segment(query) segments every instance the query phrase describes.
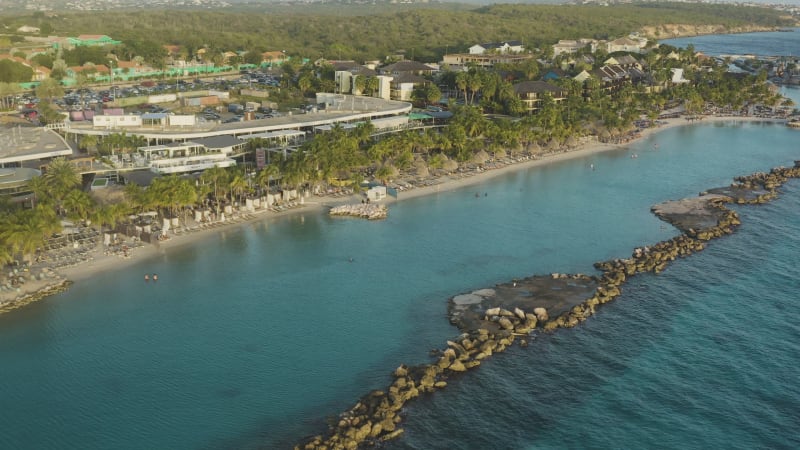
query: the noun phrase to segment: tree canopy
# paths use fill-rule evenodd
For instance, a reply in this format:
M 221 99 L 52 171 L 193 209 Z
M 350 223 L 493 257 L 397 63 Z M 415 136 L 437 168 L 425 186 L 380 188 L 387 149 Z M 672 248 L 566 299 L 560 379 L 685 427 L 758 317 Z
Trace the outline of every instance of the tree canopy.
M 161 52 L 148 43 L 157 35 L 160 43 L 181 45 L 192 51 L 201 48 L 250 51 L 255 48 L 283 50 L 290 54 L 311 57 L 371 59 L 403 50 L 421 61 L 436 61 L 444 52 L 465 51 L 471 44 L 512 39 L 523 41 L 528 48 L 548 46 L 559 39 L 620 37 L 648 26 L 668 24 L 716 25 L 727 31 L 746 26 L 778 27 L 793 25 L 793 21 L 770 9 L 729 5 L 668 3 L 656 2 L 607 7 L 591 5 L 495 5 L 469 10 L 446 10 L 441 7 L 388 12 L 379 8 L 372 14 L 337 16 L 334 21 L 327 15 L 314 11 L 268 13 L 180 10 L 180 21 L 175 20 L 176 12 L 171 10 L 94 12 L 90 14 L 64 13 L 54 25 L 58 34 L 102 33 L 121 40 L 130 48 L 137 48 L 146 59 Z M 81 50 L 78 61 L 104 62 L 87 55 L 97 50 Z

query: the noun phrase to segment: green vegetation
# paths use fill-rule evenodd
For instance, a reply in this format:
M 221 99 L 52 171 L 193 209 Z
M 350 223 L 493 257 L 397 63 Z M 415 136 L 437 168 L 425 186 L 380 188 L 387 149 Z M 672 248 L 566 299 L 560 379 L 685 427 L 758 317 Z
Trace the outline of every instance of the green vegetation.
M 535 112 L 530 114 L 514 91 L 513 82 L 539 79 L 550 69 L 534 59 L 500 66 L 492 70 L 473 67 L 465 72 L 445 71 L 416 90 L 412 96 L 418 105 L 436 104 L 447 89 L 453 118 L 444 126 L 376 135 L 371 123 L 362 123 L 349 132 L 337 125 L 331 132 L 319 134 L 286 157 L 277 156 L 256 174 L 245 169 L 249 164 L 229 169 L 209 169 L 197 181 L 175 176 L 159 177 L 146 189 L 134 184 L 125 185 L 123 200 L 99 205 L 91 195 L 80 190 L 81 181 L 74 166 L 64 160 L 53 160 L 45 174 L 30 181 L 34 200 L 24 207 L 0 200 L 0 264 L 19 257 L 31 262 L 47 238 L 60 231 L 60 219 L 91 220 L 95 225 L 113 228 L 130 213 L 155 210 L 165 217 L 186 219 L 190 207 L 201 206 L 216 209 L 277 189 L 325 190 L 330 186 L 350 185 L 357 190 L 363 180 L 374 179 L 387 183 L 401 175 L 450 173 L 466 165 L 481 165 L 488 159 L 523 153 L 536 154 L 573 148 L 580 138 L 613 139 L 633 132 L 635 120 L 655 120 L 667 105 L 682 105 L 689 114 L 700 114 L 709 104 L 735 111 L 749 104 L 775 105 L 781 99 L 768 89 L 764 70 L 754 75 L 732 75 L 714 61 L 700 60 L 691 48 L 682 51 L 665 45 L 638 57 L 646 68 L 646 79 L 608 84 L 594 77 L 581 84 L 571 76 L 600 66 L 607 55 L 594 54 L 594 63 L 582 61 L 569 66 L 571 56 L 555 58 L 552 67 L 564 66 L 568 76 L 553 81 L 565 94 L 562 99 L 544 91 Z M 40 64 L 106 64 L 109 50 L 124 60 L 140 58 L 163 62 L 163 49 L 150 38 L 157 35 L 166 43 L 181 44 L 188 58 L 204 47 L 210 60 L 220 60 L 223 50 L 244 49 L 240 62 L 255 61 L 262 50 L 281 48 L 295 55 L 374 59 L 402 48 L 420 58 L 433 59 L 447 48 L 463 50 L 477 42 L 521 38 L 529 48 L 540 44 L 536 57 L 546 58 L 548 45 L 561 38 L 622 36 L 645 25 L 666 23 L 781 26 L 789 25 L 769 10 L 713 5 L 655 4 L 601 7 L 499 5 L 468 11 L 416 10 L 393 14 L 337 18 L 303 15 L 264 15 L 182 11 L 178 21 L 174 12 L 109 12 L 87 17 L 69 14 L 58 22 L 58 34 L 98 33 L 112 35 L 126 44 L 108 48 L 82 47 L 62 53 L 63 60 L 41 60 Z M 305 96 L 335 90 L 331 65 L 302 64 L 296 57 L 281 66 L 280 87 L 270 88 L 270 100 L 299 105 Z M 145 143 L 141 137 L 121 133 L 99 138 L 90 135 L 81 139 L 78 146 L 90 155 L 104 156 L 132 152 Z M 63 87 L 53 79 L 43 81 L 36 90 L 41 118 L 45 123 L 60 119 L 47 100 L 63 94 Z M 1 107 L 12 107 L 18 87 L 0 79 Z M 356 88 L 368 93 L 376 90 L 376 77 L 358 77 Z M 671 69 L 683 69 L 687 83 L 670 84 Z M 244 159 L 254 161 L 254 151 L 267 143 L 252 139 Z
M 5 83 L 12 83 L 27 82 L 31 80 L 34 71 L 29 67 L 15 61 L 8 59 L 0 60 L 0 82 Z
M 749 25 L 772 27 L 792 26 L 794 22 L 775 11 L 764 8 L 658 2 L 615 6 L 494 5 L 472 10 L 418 9 L 398 9 L 387 14 L 383 8 L 356 16 L 347 15 L 333 16 L 318 13 L 318 8 L 305 8 L 304 13 L 294 12 L 263 14 L 183 10 L 94 12 L 90 15 L 79 13 L 65 13 L 53 24 L 55 33 L 61 35 L 77 35 L 82 33 L 107 34 L 134 48 L 147 60 L 159 52 L 147 42 L 158 36 L 160 43 L 183 45 L 190 56 L 200 48 L 249 51 L 282 50 L 313 59 L 322 56 L 332 59 L 377 59 L 400 50 L 420 61 L 434 61 L 447 51 L 463 51 L 474 43 L 513 39 L 522 40 L 528 48 L 542 47 L 563 39 L 582 37 L 607 39 L 626 35 L 645 26 L 662 24 L 721 25 L 729 29 Z M 6 22 L 21 23 L 25 21 L 9 18 Z

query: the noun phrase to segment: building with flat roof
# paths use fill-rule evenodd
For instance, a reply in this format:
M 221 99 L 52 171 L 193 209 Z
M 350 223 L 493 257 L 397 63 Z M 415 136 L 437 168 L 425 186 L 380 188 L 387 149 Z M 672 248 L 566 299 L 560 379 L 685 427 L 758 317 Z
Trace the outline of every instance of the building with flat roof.
M 408 114 L 413 106 L 409 103 L 370 97 L 328 93 L 317 93 L 316 104 L 322 107 L 315 113 L 286 115 L 272 118 L 220 124 L 216 123 L 198 122 L 190 126 L 171 126 L 169 122 L 149 125 L 143 120 L 119 121 L 101 126 L 96 126 L 92 123 L 66 121 L 62 130 L 69 139 L 87 135 L 93 135 L 101 137 L 116 133 L 140 136 L 147 140 L 148 145 L 155 145 L 173 142 L 182 142 L 220 136 L 231 136 L 245 139 L 253 135 L 288 130 L 311 132 L 318 126 L 361 122 L 371 120 Z
M 32 177 L 41 175 L 40 171 L 35 169 L 18 167 L 16 168 L 0 168 L 0 196 L 5 195 L 17 195 L 29 192 L 28 183 Z
M 27 161 L 33 161 L 63 156 L 71 156 L 73 151 L 62 136 L 50 129 L 39 127 L 17 125 L 9 127 L 0 127 L 0 167 L 15 167 L 22 166 Z

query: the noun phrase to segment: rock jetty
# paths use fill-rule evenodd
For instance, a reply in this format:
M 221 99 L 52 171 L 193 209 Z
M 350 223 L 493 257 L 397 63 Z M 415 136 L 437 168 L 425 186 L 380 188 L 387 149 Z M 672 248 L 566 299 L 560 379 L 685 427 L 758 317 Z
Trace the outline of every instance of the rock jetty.
M 362 203 L 358 204 L 347 204 L 334 207 L 330 209 L 330 215 L 337 216 L 350 216 L 364 218 L 371 220 L 384 219 L 388 216 L 388 210 L 387 205 L 371 203 Z
M 29 293 L 21 294 L 16 297 L 0 301 L 0 314 L 10 311 L 50 296 L 67 290 L 72 283 L 71 281 L 61 278 L 54 273 L 48 271 L 47 275 L 42 274 L 42 280 L 45 280 L 45 276 L 52 278 L 48 280 L 42 287 L 33 292 Z M 10 290 L 15 288 L 10 287 L 10 285 L 5 285 L 4 289 Z
M 402 435 L 403 406 L 410 400 L 446 387 L 453 378 L 480 365 L 494 354 L 501 353 L 516 341 L 524 346 L 539 332 L 551 332 L 559 328 L 571 328 L 590 318 L 599 306 L 619 297 L 626 279 L 641 273 L 660 273 L 671 262 L 704 249 L 708 241 L 732 233 L 740 223 L 737 213 L 724 207 L 725 203 L 762 203 L 775 197 L 777 188 L 790 178 L 800 178 L 800 161 L 791 168 L 776 168 L 769 172 L 736 178 L 733 186 L 710 196 L 703 193 L 700 198 L 657 205 L 652 208 L 659 218 L 675 225 L 683 234 L 655 244 L 634 249 L 630 257 L 595 263 L 594 267 L 602 273 L 598 276 L 556 274 L 535 276 L 498 285 L 491 289 L 481 289 L 454 296 L 449 302 L 449 319 L 464 333 L 446 343 L 446 348 L 432 352 L 435 361 L 417 366 L 400 365 L 391 375 L 391 382 L 387 389 L 371 391 L 332 422 L 328 432 L 310 438 L 294 448 L 308 450 L 354 449 L 377 445 Z

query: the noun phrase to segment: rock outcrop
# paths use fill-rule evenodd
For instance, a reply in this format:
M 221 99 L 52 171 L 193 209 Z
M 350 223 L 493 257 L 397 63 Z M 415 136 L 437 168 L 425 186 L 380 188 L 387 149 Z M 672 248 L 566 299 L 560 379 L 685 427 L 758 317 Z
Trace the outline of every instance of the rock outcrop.
M 388 209 L 386 205 L 371 203 L 362 203 L 360 204 L 347 204 L 334 207 L 330 209 L 330 215 L 350 216 L 364 218 L 371 220 L 384 219 L 388 216 Z

